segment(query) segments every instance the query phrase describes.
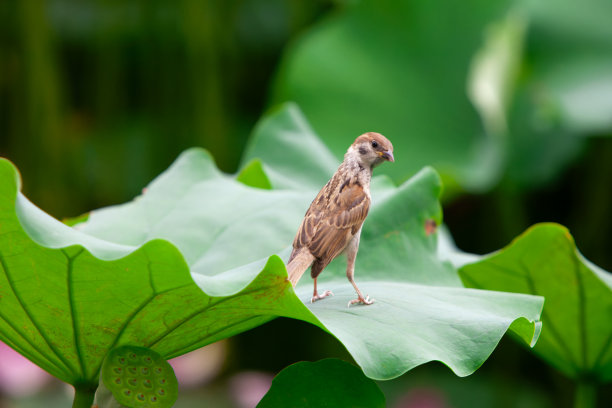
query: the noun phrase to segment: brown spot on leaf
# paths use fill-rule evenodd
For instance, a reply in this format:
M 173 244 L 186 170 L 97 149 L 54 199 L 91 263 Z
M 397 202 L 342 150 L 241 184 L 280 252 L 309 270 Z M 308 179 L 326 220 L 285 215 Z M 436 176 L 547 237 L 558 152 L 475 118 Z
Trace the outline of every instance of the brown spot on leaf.
M 427 219 L 425 222 L 424 227 L 426 235 L 427 236 L 429 236 L 435 233 L 437 229 L 437 225 L 435 220 L 431 219 Z

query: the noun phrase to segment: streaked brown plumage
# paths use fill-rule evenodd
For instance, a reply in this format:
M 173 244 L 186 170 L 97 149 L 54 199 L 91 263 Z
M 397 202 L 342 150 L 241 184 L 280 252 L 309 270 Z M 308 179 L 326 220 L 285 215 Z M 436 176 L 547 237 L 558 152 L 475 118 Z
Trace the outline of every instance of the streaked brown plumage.
M 311 203 L 299 228 L 293 243 L 293 249 L 287 265 L 289 279 L 295 286 L 307 268 L 311 266 L 311 275 L 314 280 L 313 302 L 332 294 L 329 290 L 320 295 L 317 291 L 317 277 L 332 260 L 343 252 L 347 253 L 347 277 L 356 290 L 358 298 L 349 302 L 349 306 L 354 303 L 371 304 L 372 300 L 363 296 L 354 281 L 354 263 L 358 248 L 362 225 L 368 213 L 371 201 L 369 188 L 373 168 L 384 161 L 394 161 L 392 143 L 379 133 L 369 132 L 358 137 L 348 149 L 343 161 L 336 172 Z

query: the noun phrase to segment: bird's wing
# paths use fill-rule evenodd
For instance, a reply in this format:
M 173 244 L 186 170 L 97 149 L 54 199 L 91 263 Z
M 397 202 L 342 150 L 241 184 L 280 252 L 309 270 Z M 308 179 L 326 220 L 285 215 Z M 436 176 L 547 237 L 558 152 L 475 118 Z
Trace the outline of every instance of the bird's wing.
M 309 208 L 294 240 L 294 248 L 307 247 L 311 253 L 325 265 L 335 258 L 346 246 L 349 241 L 360 228 L 368 213 L 370 200 L 362 186 L 357 181 L 348 181 L 339 185 L 332 180 L 331 186 L 337 187 L 332 189 L 324 188 L 315 199 Z M 330 190 L 339 190 L 336 194 L 329 194 Z

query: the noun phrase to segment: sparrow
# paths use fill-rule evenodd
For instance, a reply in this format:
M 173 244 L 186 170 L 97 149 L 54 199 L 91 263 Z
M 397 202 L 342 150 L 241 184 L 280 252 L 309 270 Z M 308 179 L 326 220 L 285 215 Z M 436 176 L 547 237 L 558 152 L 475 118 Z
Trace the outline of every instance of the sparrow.
M 314 199 L 308 209 L 293 241 L 293 249 L 287 264 L 288 278 L 294 287 L 307 269 L 311 266 L 311 276 L 314 281 L 314 289 L 311 303 L 333 294 L 329 289 L 320 294 L 317 290 L 317 278 L 323 270 L 334 258 L 343 253 L 347 254 L 347 265 L 346 274 L 358 297 L 348 303 L 349 308 L 352 304 L 361 304 L 368 305 L 374 302 L 368 296 L 364 297 L 354 281 L 354 268 L 363 223 L 368 213 L 371 201 L 370 186 L 373 168 L 385 161 L 394 162 L 393 147 L 390 141 L 379 133 L 369 132 L 358 136 L 347 151 L 342 162 L 335 173 Z

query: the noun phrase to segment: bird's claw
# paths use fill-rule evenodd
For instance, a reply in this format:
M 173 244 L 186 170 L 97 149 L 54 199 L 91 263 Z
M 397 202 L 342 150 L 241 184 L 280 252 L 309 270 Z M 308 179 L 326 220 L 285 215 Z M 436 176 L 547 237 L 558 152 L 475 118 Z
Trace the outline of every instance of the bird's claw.
M 314 295 L 311 299 L 311 303 L 313 303 L 318 300 L 322 299 L 328 296 L 333 296 L 333 292 L 329 290 L 327 290 L 323 292 L 323 293 L 319 295 L 318 293 Z
M 369 295 L 366 295 L 366 297 L 358 296 L 358 298 L 356 299 L 350 300 L 347 306 L 348 307 L 349 307 L 354 304 L 358 304 L 369 305 L 373 304 L 375 300 L 374 299 L 370 299 Z

